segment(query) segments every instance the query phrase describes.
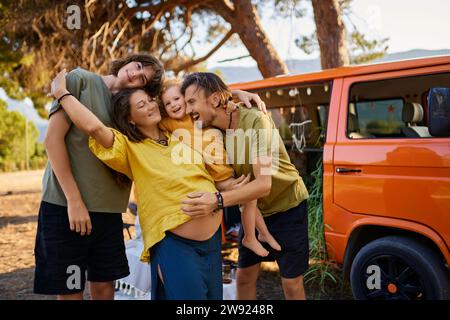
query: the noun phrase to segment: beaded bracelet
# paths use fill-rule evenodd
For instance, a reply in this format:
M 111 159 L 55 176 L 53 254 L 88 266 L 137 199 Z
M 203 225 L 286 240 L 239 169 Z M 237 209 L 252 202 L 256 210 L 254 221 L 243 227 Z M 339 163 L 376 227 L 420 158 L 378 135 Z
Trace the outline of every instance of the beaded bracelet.
M 217 198 L 218 206 L 216 210 L 216 211 L 221 210 L 224 208 L 223 203 L 223 198 L 220 192 L 215 192 L 215 194 Z

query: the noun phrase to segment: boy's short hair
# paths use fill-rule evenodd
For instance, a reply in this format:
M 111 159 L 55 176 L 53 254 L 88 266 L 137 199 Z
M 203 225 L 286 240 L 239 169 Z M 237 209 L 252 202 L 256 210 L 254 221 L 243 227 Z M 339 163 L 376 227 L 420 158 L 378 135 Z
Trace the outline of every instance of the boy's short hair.
M 205 91 L 205 96 L 208 97 L 213 93 L 218 92 L 220 96 L 221 100 L 221 104 L 226 103 L 232 95 L 230 90 L 220 77 L 213 73 L 207 72 L 197 72 L 190 74 L 185 78 L 181 87 L 181 91 L 183 95 L 184 95 L 187 88 L 192 85 L 196 85 L 198 89 L 201 88 Z
M 160 93 L 162 84 L 164 80 L 164 67 L 162 63 L 157 58 L 152 55 L 145 53 L 140 53 L 136 54 L 133 54 L 121 59 L 114 60 L 110 66 L 110 73 L 116 76 L 121 68 L 127 64 L 131 62 L 140 62 L 144 67 L 149 66 L 153 69 L 154 73 L 153 77 L 150 79 L 144 88 L 152 97 L 156 97 Z

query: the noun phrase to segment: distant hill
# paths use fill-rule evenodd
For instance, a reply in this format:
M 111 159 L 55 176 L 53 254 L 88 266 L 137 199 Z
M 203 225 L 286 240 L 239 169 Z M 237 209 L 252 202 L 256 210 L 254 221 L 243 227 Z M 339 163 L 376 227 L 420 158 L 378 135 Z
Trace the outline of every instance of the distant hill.
M 251 81 L 258 80 L 263 78 L 256 66 L 254 67 L 214 67 L 209 70 L 213 72 L 219 70 L 225 79 L 227 83 L 231 83 Z M 374 61 L 375 62 L 383 62 L 409 59 L 433 56 L 442 55 L 450 55 L 450 50 L 426 50 L 419 49 L 415 50 L 388 54 L 382 58 Z M 286 63 L 291 74 L 309 73 L 321 70 L 320 61 L 319 59 L 310 59 L 306 60 L 287 60 Z
M 17 110 L 26 116 L 29 120 L 34 122 L 40 131 L 39 141 L 43 141 L 48 124 L 48 120 L 40 117 L 34 108 L 31 99 L 27 98 L 21 101 L 9 98 L 6 94 L 2 87 L 0 90 L 0 99 L 6 100 L 9 110 Z M 256 67 L 218 67 L 210 69 L 210 71 L 219 70 L 224 77 L 227 83 L 244 82 L 262 79 L 261 73 L 259 71 Z M 450 50 L 424 50 L 419 49 L 409 51 L 389 54 L 374 62 L 392 61 L 440 55 L 450 55 Z M 308 59 L 306 60 L 287 60 L 286 63 L 291 73 L 292 74 L 307 73 L 321 70 L 319 59 Z

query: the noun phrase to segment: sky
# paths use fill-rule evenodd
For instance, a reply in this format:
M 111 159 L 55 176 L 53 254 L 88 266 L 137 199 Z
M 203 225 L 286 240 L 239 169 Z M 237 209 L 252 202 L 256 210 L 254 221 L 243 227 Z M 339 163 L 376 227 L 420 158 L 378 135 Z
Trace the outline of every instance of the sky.
M 388 53 L 402 52 L 414 49 L 426 49 L 430 50 L 445 49 L 450 49 L 450 0 L 353 0 L 351 21 L 357 28 L 369 37 L 382 38 L 389 38 L 388 44 L 389 46 Z M 264 13 L 262 20 L 263 27 L 282 59 L 311 59 L 319 57 L 319 52 L 315 52 L 308 56 L 294 45 L 294 40 L 302 35 L 309 35 L 315 30 L 312 14 L 312 8 L 309 1 L 305 1 L 303 6 L 307 11 L 307 15 L 302 18 L 274 19 L 272 12 Z M 217 66 L 256 66 L 255 60 L 249 58 L 223 63 L 218 61 L 249 54 L 243 45 L 231 48 L 223 47 L 216 52 L 207 62 L 209 68 Z M 205 50 L 199 50 L 198 55 L 207 51 L 207 47 Z

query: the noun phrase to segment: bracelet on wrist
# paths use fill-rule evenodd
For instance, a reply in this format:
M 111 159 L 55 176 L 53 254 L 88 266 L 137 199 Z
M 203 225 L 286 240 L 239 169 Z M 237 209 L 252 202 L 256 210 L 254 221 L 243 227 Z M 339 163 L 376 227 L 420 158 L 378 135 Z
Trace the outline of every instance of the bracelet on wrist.
M 64 94 L 60 97 L 57 99 L 58 104 L 60 104 L 62 99 L 67 96 L 71 95 L 74 96 L 70 93 L 66 93 Z
M 218 192 L 215 192 L 215 193 L 217 200 L 217 209 L 214 211 L 216 212 L 223 209 L 224 207 L 223 202 L 223 198 L 220 192 L 216 191 Z

